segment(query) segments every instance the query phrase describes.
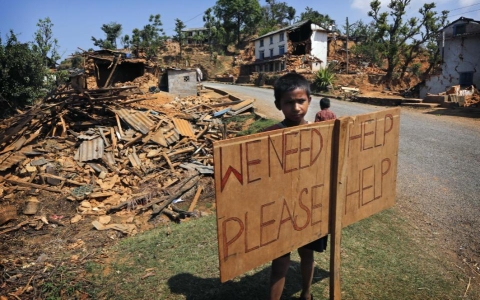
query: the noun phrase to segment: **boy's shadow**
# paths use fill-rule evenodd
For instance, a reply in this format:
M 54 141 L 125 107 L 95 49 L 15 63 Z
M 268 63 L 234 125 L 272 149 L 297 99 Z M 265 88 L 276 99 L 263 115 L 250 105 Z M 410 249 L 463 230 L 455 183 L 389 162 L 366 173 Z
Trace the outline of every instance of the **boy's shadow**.
M 168 282 L 172 294 L 184 294 L 187 300 L 197 300 L 201 299 L 210 300 L 240 300 L 249 299 L 253 300 L 258 299 L 267 299 L 270 274 L 270 267 L 267 267 L 262 270 L 252 275 L 246 275 L 238 281 L 228 281 L 222 284 L 219 278 L 203 278 L 197 277 L 189 273 L 181 273 L 170 278 Z M 292 260 L 289 271 L 287 274 L 285 287 L 282 299 L 293 299 L 293 295 L 297 293 L 301 290 L 301 285 L 300 264 Z M 313 284 L 329 277 L 329 272 L 315 266 Z

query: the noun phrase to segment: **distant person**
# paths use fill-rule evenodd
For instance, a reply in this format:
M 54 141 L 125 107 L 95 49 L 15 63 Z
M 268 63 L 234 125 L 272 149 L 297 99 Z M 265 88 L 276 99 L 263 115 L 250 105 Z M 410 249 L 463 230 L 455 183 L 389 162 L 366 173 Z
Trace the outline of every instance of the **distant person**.
M 321 111 L 317 112 L 316 116 L 315 117 L 315 122 L 327 121 L 328 120 L 336 119 L 336 115 L 330 109 L 330 99 L 326 98 L 322 98 L 320 101 L 320 105 Z
M 310 84 L 302 75 L 294 73 L 288 73 L 277 80 L 274 86 L 275 105 L 277 109 L 281 110 L 285 117 L 283 121 L 263 130 L 266 131 L 301 125 L 309 123 L 304 118 L 308 110 L 311 99 Z M 300 257 L 300 270 L 302 278 L 302 291 L 300 297 L 301 300 L 312 300 L 311 287 L 314 270 L 314 251 L 319 252 L 324 252 L 327 246 L 327 235 L 306 245 L 297 249 Z M 269 299 L 276 300 L 281 298 L 285 283 L 285 279 L 290 265 L 290 252 L 273 260 L 271 270 Z

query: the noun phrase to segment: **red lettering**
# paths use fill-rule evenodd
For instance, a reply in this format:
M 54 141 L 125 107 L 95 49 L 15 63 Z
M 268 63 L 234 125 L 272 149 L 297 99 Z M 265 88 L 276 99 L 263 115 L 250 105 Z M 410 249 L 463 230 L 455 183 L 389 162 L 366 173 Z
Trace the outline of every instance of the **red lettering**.
M 305 152 L 311 150 L 311 148 L 302 148 L 302 132 L 309 131 L 311 130 L 309 129 L 302 129 L 304 130 L 300 130 L 300 140 L 299 145 L 300 145 L 299 162 L 299 169 L 301 169 L 309 167 L 311 165 L 308 165 L 302 166 L 302 156 L 302 152 Z
M 271 177 L 271 168 L 270 151 L 270 147 L 272 147 L 278 160 L 280 165 L 282 169 L 284 168 L 283 159 L 283 154 L 281 156 L 281 159 L 273 143 L 273 141 L 269 134 L 268 139 L 268 157 L 269 173 L 269 177 Z M 282 133 L 282 153 L 283 153 L 284 141 L 284 136 Z
M 260 215 L 260 244 L 262 247 L 271 243 L 277 240 L 278 238 L 271 240 L 265 243 L 263 243 L 263 228 L 267 226 L 271 225 L 275 223 L 275 219 L 270 220 L 266 222 L 263 221 L 264 212 L 263 211 L 264 208 L 271 205 L 275 203 L 276 202 L 270 202 L 261 206 Z
M 278 231 L 277 240 L 280 236 L 281 226 L 285 223 L 289 221 L 292 223 L 292 227 L 296 230 L 298 230 L 295 223 L 289 208 L 288 209 L 288 205 L 285 199 L 284 198 L 281 215 L 281 220 L 279 224 Z M 285 207 L 288 214 L 288 217 L 284 219 L 283 218 L 282 220 L 285 209 Z
M 240 160 L 240 172 L 231 166 L 228 167 L 226 174 L 222 177 L 221 184 L 221 191 L 223 192 L 225 186 L 231 173 L 233 173 L 239 182 L 243 185 L 243 177 L 242 172 L 243 174 L 242 161 L 242 144 L 239 145 L 240 152 L 238 156 Z M 220 148 L 220 171 L 222 175 L 223 173 L 223 168 L 222 163 L 223 159 L 222 152 L 222 148 Z
M 228 247 L 233 243 L 240 237 L 244 230 L 244 224 L 239 218 L 233 217 L 222 222 L 222 230 L 223 247 L 224 253 L 223 257 L 225 262 L 229 257 L 228 252 Z M 231 240 L 227 241 L 227 233 L 226 235 L 227 229 L 227 223 L 231 221 L 235 221 L 240 225 L 240 229 L 237 233 Z
M 320 132 L 316 129 L 312 129 L 311 132 L 311 146 L 310 148 L 312 149 L 310 153 L 310 166 L 317 160 L 323 148 L 323 138 Z M 320 147 L 318 151 L 314 157 L 313 154 L 313 148 L 314 138 L 314 134 L 316 134 L 319 138 L 319 143 Z
M 247 253 L 254 250 L 259 248 L 260 247 L 259 245 L 255 246 L 252 248 L 248 248 L 248 212 L 246 212 L 245 215 L 245 253 Z
M 372 122 L 375 119 L 370 119 L 363 122 L 363 143 L 362 141 L 363 146 L 363 150 L 365 150 L 373 148 L 373 146 L 372 146 L 365 148 L 366 142 L 366 137 L 374 134 L 374 131 L 372 131 L 366 132 L 366 128 L 367 124 Z
M 297 170 L 298 168 L 287 169 L 287 156 L 290 155 L 294 154 L 298 152 L 298 148 L 288 149 L 287 151 L 288 136 L 292 135 L 293 137 L 297 136 L 298 132 L 293 132 L 291 133 L 285 134 L 284 143 L 284 147 L 285 151 L 284 154 L 284 158 L 285 166 L 284 173 L 288 173 Z
M 249 160 L 249 145 L 254 143 L 258 143 L 261 141 L 259 140 L 254 140 L 256 141 L 251 141 L 246 143 L 246 157 L 247 163 L 246 161 L 247 169 L 247 183 L 249 183 L 257 181 L 261 179 L 260 177 L 254 179 L 250 179 L 250 166 L 253 165 L 257 165 L 261 163 L 261 160 L 259 159 L 253 160 Z
M 386 114 L 384 120 L 384 144 L 385 146 L 386 137 L 385 139 L 386 134 L 392 130 L 393 126 L 393 121 L 394 123 L 393 116 L 390 114 Z M 390 128 L 387 129 L 387 118 L 391 120 L 390 124 Z
M 316 185 L 312 186 L 311 191 L 312 191 L 311 196 L 311 211 L 312 209 L 311 218 L 311 226 L 313 226 L 319 223 L 321 223 L 322 219 L 322 206 L 323 208 L 322 201 L 322 197 L 323 193 L 321 193 L 320 199 L 320 203 L 316 203 L 316 194 L 315 189 L 319 188 L 324 186 L 324 184 L 318 184 L 320 185 Z M 319 220 L 314 222 L 314 211 L 315 209 L 319 209 L 320 211 L 320 218 Z
M 302 202 L 302 197 L 303 193 L 308 194 L 308 190 L 309 189 L 305 188 L 300 192 L 299 199 L 299 204 L 300 208 L 304 210 L 306 212 L 307 220 L 306 220 L 304 225 L 302 226 L 298 226 L 297 221 L 297 216 L 295 216 L 295 220 L 294 222 L 296 225 L 298 230 L 300 231 L 307 227 L 310 221 L 310 211 L 308 207 Z

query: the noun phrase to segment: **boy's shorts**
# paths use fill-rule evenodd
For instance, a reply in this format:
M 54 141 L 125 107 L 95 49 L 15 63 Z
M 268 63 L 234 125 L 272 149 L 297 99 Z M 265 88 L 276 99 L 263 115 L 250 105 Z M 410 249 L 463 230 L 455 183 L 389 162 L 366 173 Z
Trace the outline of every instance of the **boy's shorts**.
M 312 242 L 301 247 L 299 248 L 304 248 L 312 250 L 316 252 L 323 252 L 326 250 L 328 242 L 328 235 L 325 236 Z M 285 257 L 290 255 L 290 253 L 288 253 L 286 254 L 279 257 Z

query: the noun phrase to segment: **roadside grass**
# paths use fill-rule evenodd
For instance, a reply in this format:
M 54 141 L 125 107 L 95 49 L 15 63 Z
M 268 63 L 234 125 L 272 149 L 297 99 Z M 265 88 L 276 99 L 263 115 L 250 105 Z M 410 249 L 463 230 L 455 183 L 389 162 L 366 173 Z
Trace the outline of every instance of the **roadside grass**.
M 266 299 L 270 268 L 269 264 L 265 264 L 229 282 L 221 284 L 219 278 L 216 226 L 215 216 L 212 215 L 195 220 L 153 230 L 121 241 L 108 251 L 109 261 L 103 264 L 90 263 L 87 267 L 87 277 L 95 287 L 90 292 L 93 299 Z M 349 226 L 343 230 L 341 271 L 343 299 L 479 299 L 480 295 L 480 287 L 470 287 L 467 297 L 463 297 L 468 281 L 466 275 L 444 258 L 438 256 L 432 242 L 413 238 L 410 225 L 402 218 L 398 209 L 393 208 Z M 326 253 L 316 255 L 316 268 L 314 276 L 313 293 L 316 299 L 328 299 L 329 295 L 328 288 L 329 248 Z M 299 296 L 301 290 L 299 268 L 299 256 L 292 252 L 292 261 L 284 293 L 286 299 Z
M 239 136 L 243 136 L 248 135 L 259 132 L 263 129 L 279 122 L 276 120 L 271 119 L 257 118 L 252 115 L 247 115 L 245 116 L 236 116 L 226 119 L 225 121 L 227 124 L 232 123 L 237 123 L 240 131 L 236 134 Z M 241 129 L 242 125 L 249 122 L 251 122 L 247 129 Z

